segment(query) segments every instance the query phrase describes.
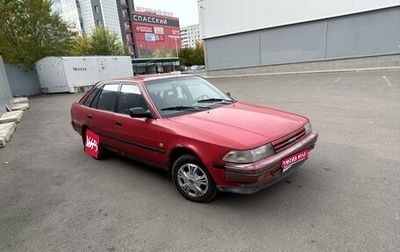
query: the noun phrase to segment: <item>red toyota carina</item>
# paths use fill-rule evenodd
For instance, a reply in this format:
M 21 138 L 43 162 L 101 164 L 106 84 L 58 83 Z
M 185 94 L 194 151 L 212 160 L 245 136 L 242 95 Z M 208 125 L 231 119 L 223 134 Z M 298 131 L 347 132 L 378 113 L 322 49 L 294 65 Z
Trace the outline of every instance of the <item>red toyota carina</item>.
M 203 202 L 212 200 L 218 191 L 249 194 L 259 191 L 287 177 L 306 161 L 317 140 L 318 133 L 312 130 L 309 120 L 302 116 L 270 108 L 238 102 L 201 77 L 189 75 L 165 75 L 163 76 L 141 76 L 100 82 L 87 92 L 79 102 L 73 102 L 71 109 L 71 122 L 74 129 L 81 135 L 86 152 L 97 159 L 103 158 L 106 153 L 111 150 L 148 164 L 166 169 L 171 176 L 174 184 L 180 193 L 189 200 Z

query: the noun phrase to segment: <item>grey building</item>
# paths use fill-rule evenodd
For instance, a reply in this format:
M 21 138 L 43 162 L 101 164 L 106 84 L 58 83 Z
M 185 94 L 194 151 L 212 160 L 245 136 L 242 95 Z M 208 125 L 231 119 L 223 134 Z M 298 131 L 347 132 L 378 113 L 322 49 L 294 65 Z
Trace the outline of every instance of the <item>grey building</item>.
M 122 43 L 125 44 L 132 40 L 132 38 L 128 36 L 133 36 L 131 33 L 127 32 L 127 27 L 125 27 L 125 19 L 130 19 L 130 14 L 134 8 L 132 0 L 53 0 L 53 10 L 59 13 L 62 18 L 72 26 L 75 31 L 84 36 L 90 34 L 94 27 L 99 26 L 104 26 L 115 32 Z
M 224 71 L 233 72 L 282 71 L 289 69 L 302 70 L 369 67 L 386 66 L 400 66 L 400 0 L 299 0 L 200 0 L 198 2 L 201 33 L 205 48 L 206 68 L 210 71 L 220 72 Z

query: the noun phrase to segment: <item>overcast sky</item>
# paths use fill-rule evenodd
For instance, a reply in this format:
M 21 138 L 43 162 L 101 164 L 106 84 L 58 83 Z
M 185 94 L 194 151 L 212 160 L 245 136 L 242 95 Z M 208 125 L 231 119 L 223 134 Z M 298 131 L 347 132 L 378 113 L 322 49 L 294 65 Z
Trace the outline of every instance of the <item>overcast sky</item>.
M 145 7 L 153 9 L 171 12 L 175 15 L 174 16 L 179 18 L 181 27 L 197 24 L 199 23 L 198 17 L 197 0 L 134 0 L 135 6 Z

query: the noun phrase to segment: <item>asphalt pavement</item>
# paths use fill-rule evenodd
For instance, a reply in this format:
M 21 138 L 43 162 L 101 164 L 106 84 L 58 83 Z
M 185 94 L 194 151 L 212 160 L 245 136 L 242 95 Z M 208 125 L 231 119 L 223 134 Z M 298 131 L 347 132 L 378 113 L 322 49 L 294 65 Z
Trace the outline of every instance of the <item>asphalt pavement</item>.
M 97 161 L 84 153 L 80 136 L 71 129 L 69 106 L 83 94 L 53 94 L 29 98 L 31 108 L 27 111 L 7 146 L 0 150 L 0 251 L 237 251 L 400 251 L 400 70 L 388 71 L 372 71 L 260 76 L 210 79 L 223 90 L 229 91 L 235 99 L 299 113 L 310 118 L 313 126 L 319 133 L 319 139 L 307 162 L 294 174 L 284 181 L 253 195 L 219 194 L 213 202 L 200 204 L 185 200 L 166 177 L 164 172 L 115 155 L 103 161 Z

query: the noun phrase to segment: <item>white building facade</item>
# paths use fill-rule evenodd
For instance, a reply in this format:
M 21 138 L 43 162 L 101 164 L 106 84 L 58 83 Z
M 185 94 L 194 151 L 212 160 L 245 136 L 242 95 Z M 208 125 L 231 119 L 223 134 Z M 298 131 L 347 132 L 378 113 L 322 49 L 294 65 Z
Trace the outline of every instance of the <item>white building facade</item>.
M 390 58 L 388 65 L 399 65 L 400 49 L 400 0 L 268 0 L 198 0 L 200 26 L 200 33 L 205 45 L 206 66 L 208 70 L 217 70 L 247 68 L 259 68 L 284 64 L 315 63 L 331 61 L 378 57 Z
M 200 27 L 198 23 L 197 25 L 193 25 L 184 27 L 180 29 L 181 35 L 182 44 L 182 48 L 195 48 L 196 42 L 202 41 L 201 40 L 200 31 Z
M 121 24 L 120 20 L 121 16 L 121 4 L 115 0 L 53 0 L 53 10 L 59 13 L 61 17 L 73 27 L 73 29 L 83 36 L 90 35 L 92 30 L 97 26 L 103 25 L 116 33 L 121 42 L 124 43 Z

